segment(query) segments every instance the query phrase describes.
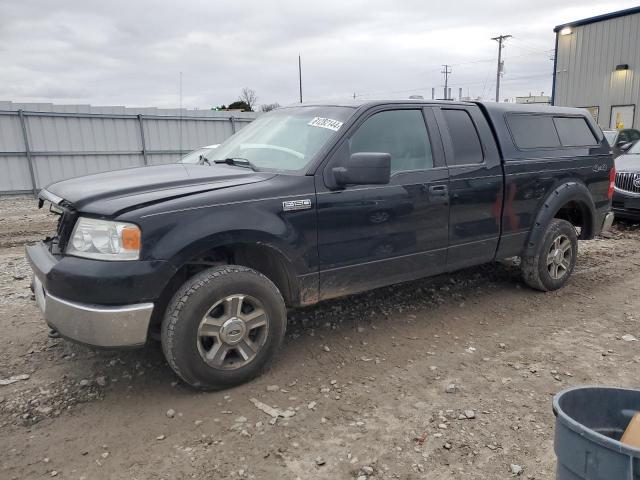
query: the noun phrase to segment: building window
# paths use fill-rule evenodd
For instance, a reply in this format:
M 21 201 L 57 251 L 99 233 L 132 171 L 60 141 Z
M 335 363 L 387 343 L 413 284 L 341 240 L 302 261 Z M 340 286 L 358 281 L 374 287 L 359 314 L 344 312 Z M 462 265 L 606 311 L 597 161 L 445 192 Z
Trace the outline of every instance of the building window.
M 595 122 L 597 123 L 599 118 L 599 107 L 597 106 L 591 106 L 589 107 L 581 107 L 588 110 L 592 116 Z
M 635 111 L 635 105 L 617 105 L 611 107 L 610 129 L 624 129 L 633 128 L 633 124 Z

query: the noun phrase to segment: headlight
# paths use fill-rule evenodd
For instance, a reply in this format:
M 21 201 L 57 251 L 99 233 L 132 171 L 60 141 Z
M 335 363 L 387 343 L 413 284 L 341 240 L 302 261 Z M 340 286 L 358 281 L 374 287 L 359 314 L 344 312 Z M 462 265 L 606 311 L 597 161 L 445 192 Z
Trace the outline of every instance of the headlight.
M 66 249 L 67 254 L 81 257 L 104 260 L 137 260 L 139 257 L 141 241 L 141 232 L 138 226 L 128 223 L 80 217 L 77 221 Z

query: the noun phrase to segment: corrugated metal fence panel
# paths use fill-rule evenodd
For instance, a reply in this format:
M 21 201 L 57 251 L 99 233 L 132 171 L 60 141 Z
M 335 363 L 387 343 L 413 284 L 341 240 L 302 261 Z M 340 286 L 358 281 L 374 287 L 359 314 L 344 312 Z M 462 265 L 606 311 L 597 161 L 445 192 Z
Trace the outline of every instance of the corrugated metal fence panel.
M 236 132 L 245 127 L 250 123 L 252 122 L 244 119 L 241 120 L 235 122 L 236 128 Z
M 28 164 L 23 156 L 13 155 L 11 156 L 0 156 L 0 192 L 6 192 L 26 190 L 31 190 L 31 184 Z M 18 116 L 4 116 L 0 115 L 0 151 L 9 152 L 24 152 L 25 148 L 23 138 L 20 122 Z
M 176 162 L 181 153 L 206 145 L 220 143 L 255 119 L 258 114 L 247 112 L 221 112 L 205 110 L 184 110 L 172 109 L 111 107 L 80 105 L 22 104 L 0 101 L 0 194 L 33 190 L 27 153 L 19 110 L 24 112 L 23 117 L 33 169 L 37 189 L 59 180 L 99 172 L 144 165 L 146 152 L 146 161 L 149 165 Z
M 74 177 L 96 173 L 143 165 L 142 156 L 134 154 L 135 155 L 84 155 L 62 156 L 38 156 L 34 157 L 34 167 L 37 184 L 37 189 L 42 188 L 51 183 L 62 180 Z
M 219 143 L 233 134 L 230 120 L 193 120 L 189 119 L 179 120 L 161 120 L 156 117 L 151 119 L 145 119 L 144 123 L 146 144 L 148 150 L 168 150 L 172 149 L 183 150 L 192 150 L 201 146 Z
M 172 154 L 148 154 L 148 161 L 149 165 L 158 165 L 163 164 L 174 163 L 178 161 L 181 155 L 176 153 Z
M 18 115 L 2 115 L 0 118 L 0 151 L 9 152 L 21 152 L 25 151 L 23 135 Z
M 31 150 L 48 152 L 57 151 L 70 151 L 74 152 L 97 151 L 103 152 L 116 151 L 141 151 L 142 147 L 139 130 L 138 120 L 134 118 L 104 118 L 49 116 L 37 116 L 30 115 L 25 116 Z
M 0 156 L 0 193 L 20 192 L 32 190 L 30 175 L 28 165 L 24 156 Z

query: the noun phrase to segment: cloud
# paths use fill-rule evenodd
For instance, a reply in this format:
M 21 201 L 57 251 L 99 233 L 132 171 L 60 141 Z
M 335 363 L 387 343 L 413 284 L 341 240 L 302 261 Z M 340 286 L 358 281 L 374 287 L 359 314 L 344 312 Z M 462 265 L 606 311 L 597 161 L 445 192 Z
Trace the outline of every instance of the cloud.
M 297 100 L 297 54 L 302 54 L 304 99 L 345 99 L 349 96 L 403 98 L 414 92 L 429 98 L 434 87 L 441 97 L 443 80 L 441 64 L 453 65 L 450 85 L 455 96 L 459 88 L 473 96 L 494 97 L 497 44 L 489 38 L 502 33 L 515 35 L 504 48 L 505 72 L 501 97 L 510 97 L 551 90 L 553 27 L 559 23 L 632 6 L 634 2 L 618 1 L 605 3 L 568 0 L 559 5 L 556 1 L 518 2 L 501 0 L 444 2 L 363 0 L 310 2 L 285 0 L 269 2 L 240 0 L 235 2 L 143 0 L 134 2 L 119 0 L 104 2 L 32 0 L 28 2 L 0 1 L 0 61 L 4 69 L 0 79 L 0 98 L 8 100 L 174 107 L 179 103 L 179 71 L 183 79 L 183 104 L 188 107 L 207 108 L 235 100 L 244 85 L 255 89 L 261 102 L 286 104 Z

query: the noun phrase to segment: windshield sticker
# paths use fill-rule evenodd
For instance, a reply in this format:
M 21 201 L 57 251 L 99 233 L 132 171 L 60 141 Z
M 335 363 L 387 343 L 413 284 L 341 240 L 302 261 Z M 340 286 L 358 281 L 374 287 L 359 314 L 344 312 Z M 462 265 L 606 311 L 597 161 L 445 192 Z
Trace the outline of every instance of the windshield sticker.
M 334 131 L 338 131 L 343 124 L 344 123 L 333 119 L 319 117 L 314 117 L 308 124 L 308 125 L 317 127 L 326 128 Z

